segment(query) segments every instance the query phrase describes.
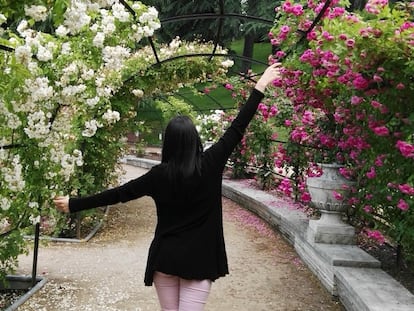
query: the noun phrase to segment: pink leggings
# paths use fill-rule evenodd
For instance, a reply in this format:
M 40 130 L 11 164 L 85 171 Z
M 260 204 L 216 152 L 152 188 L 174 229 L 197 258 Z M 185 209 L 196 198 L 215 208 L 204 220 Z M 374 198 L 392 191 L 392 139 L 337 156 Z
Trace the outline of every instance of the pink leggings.
M 161 307 L 162 311 L 201 311 L 203 310 L 211 288 L 211 280 L 188 280 L 175 276 L 159 272 L 154 272 L 154 283 Z

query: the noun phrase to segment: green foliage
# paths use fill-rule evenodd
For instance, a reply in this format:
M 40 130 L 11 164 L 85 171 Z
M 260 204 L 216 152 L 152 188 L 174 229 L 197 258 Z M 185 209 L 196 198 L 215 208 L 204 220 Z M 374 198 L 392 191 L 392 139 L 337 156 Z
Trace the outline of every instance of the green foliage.
M 164 22 L 160 35 L 165 42 L 169 42 L 177 36 L 184 40 L 190 40 L 199 39 L 205 42 L 219 40 L 219 45 L 227 47 L 233 39 L 238 37 L 240 32 L 240 20 L 235 18 L 227 18 L 220 20 L 219 18 L 211 19 L 196 18 L 191 19 L 189 18 L 169 23 Z M 196 14 L 220 14 L 220 2 L 214 1 L 197 1 L 196 6 L 194 1 L 186 0 L 187 1 L 178 0 L 170 1 L 158 0 L 150 0 L 145 2 L 159 9 L 161 21 L 167 18 L 181 16 L 188 16 Z M 224 13 L 235 13 L 237 14 L 241 12 L 241 2 L 237 0 L 225 1 Z M 220 35 L 216 37 L 220 22 L 223 22 Z
M 180 115 L 184 115 L 189 116 L 194 121 L 196 117 L 196 113 L 193 108 L 193 107 L 184 101 L 172 96 L 170 96 L 164 99 L 156 101 L 156 107 L 161 110 L 164 122 L 167 123 L 171 119 L 176 116 Z

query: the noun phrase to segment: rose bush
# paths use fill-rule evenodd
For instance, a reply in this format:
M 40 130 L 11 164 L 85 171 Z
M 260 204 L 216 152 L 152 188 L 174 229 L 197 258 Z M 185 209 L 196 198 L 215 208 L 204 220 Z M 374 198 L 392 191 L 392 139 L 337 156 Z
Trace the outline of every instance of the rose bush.
M 414 67 L 413 53 L 414 41 L 413 2 L 390 4 L 385 0 L 370 0 L 363 11 L 351 12 L 346 10 L 348 1 L 331 1 L 320 23 L 310 30 L 311 24 L 326 3 L 313 1 L 285 1 L 277 10 L 277 22 L 268 35 L 276 50 L 275 57 L 281 60 L 286 69 L 282 80 L 275 83 L 285 91 L 285 96 L 291 100 L 293 111 L 290 118 L 282 117 L 290 133 L 288 146 L 298 145 L 308 146 L 301 163 L 305 172 L 309 163 L 337 161 L 347 166 L 342 170 L 343 176 L 355 178 L 358 189 L 350 200 L 361 226 L 367 226 L 369 231 L 380 230 L 370 236 L 382 240 L 384 235 L 403 247 L 409 256 L 414 256 L 414 195 L 414 130 L 414 110 L 410 102 L 414 95 L 413 77 Z M 295 154 L 279 153 L 278 162 L 289 165 Z
M 209 53 L 213 47 L 211 43 L 183 42 L 178 38 L 169 44 L 153 43 L 158 52 L 158 61 L 165 62 L 158 66 L 152 47 L 145 43 L 145 38 L 151 37 L 160 26 L 156 10 L 136 1 L 123 4 L 118 0 L 85 1 L 25 1 L 23 17 L 8 7 L 4 14 L 0 14 L 0 91 L 0 167 L 1 171 L 0 180 L 0 233 L 2 238 L 0 245 L 0 280 L 15 267 L 17 255 L 24 251 L 23 228 L 44 218 L 55 224 L 67 223 L 63 215 L 55 211 L 51 199 L 58 194 L 82 195 L 101 190 L 117 182 L 117 163 L 124 150 L 126 133 L 132 129 L 136 121 L 136 108 L 144 99 L 158 94 L 173 93 L 178 87 L 204 81 L 212 74 L 218 80 L 225 77 L 227 65 L 220 56 L 210 60 L 204 57 L 180 58 L 186 54 Z M 216 53 L 226 55 L 225 51 L 219 48 Z M 10 15 L 14 20 L 7 21 Z

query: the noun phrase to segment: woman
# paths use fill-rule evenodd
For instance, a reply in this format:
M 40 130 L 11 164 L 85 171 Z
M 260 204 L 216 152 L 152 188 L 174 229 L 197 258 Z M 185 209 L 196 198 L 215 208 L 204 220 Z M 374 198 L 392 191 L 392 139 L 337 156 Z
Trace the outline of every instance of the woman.
M 210 291 L 211 282 L 229 273 L 223 234 L 221 192 L 222 175 L 228 158 L 241 139 L 246 128 L 256 112 L 259 103 L 264 96 L 264 91 L 268 84 L 280 76 L 280 64 L 276 63 L 268 67 L 256 84 L 248 100 L 230 126 L 219 140 L 204 152 L 199 135 L 192 121 L 187 116 L 179 116 L 172 119 L 167 126 L 164 137 L 161 163 L 150 170 L 145 174 L 121 186 L 88 197 L 80 198 L 56 197 L 54 201 L 58 210 L 66 213 L 129 201 L 147 195 L 154 199 L 157 211 L 157 224 L 149 252 L 144 282 L 147 287 L 154 283 L 162 310 L 197 311 L 203 309 Z

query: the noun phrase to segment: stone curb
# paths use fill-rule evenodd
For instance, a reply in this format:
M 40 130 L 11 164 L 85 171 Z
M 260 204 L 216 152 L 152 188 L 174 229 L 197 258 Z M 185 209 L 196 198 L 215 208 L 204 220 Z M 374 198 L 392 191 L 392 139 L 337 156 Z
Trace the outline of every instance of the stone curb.
M 243 181 L 231 180 L 224 179 L 222 189 L 223 195 L 256 214 L 281 233 L 295 249 L 297 253 L 332 295 L 338 297 L 347 311 L 414 311 L 414 295 L 389 275 L 382 270 L 380 262 L 355 245 L 345 245 L 314 243 L 307 238 L 307 232 L 309 221 L 304 213 L 296 209 L 295 205 L 258 189 L 253 189 Z M 149 160 L 128 156 L 121 160 L 124 163 L 149 169 L 160 161 Z
M 308 240 L 306 233 L 308 225 L 308 220 L 302 212 L 295 210 L 291 203 L 282 200 L 263 191 L 250 188 L 242 182 L 231 180 L 223 180 L 223 195 L 236 202 L 260 216 L 273 227 L 279 230 L 294 247 L 300 257 L 328 290 L 333 295 L 338 297 L 347 311 L 405 311 L 414 310 L 414 296 L 404 287 L 381 269 L 380 262 L 355 245 L 343 245 L 315 243 Z

